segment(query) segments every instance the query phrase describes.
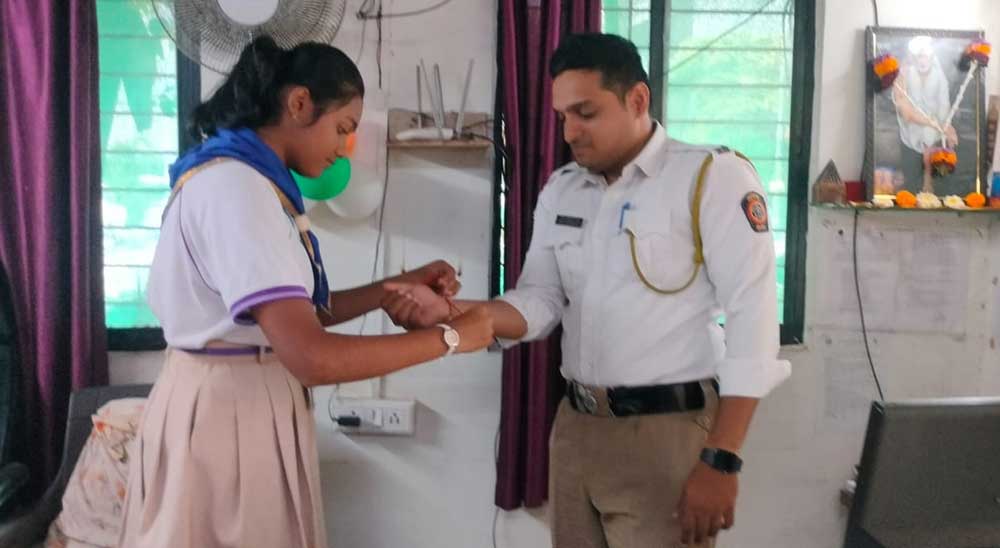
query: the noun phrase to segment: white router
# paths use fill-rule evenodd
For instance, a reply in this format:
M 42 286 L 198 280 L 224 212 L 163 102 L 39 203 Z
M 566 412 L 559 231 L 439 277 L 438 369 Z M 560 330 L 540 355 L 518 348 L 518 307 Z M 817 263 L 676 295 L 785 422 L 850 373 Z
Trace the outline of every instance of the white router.
M 429 74 L 422 58 L 417 68 L 417 87 L 418 109 L 417 127 L 398 132 L 395 136 L 396 141 L 410 141 L 429 140 L 446 141 L 462 137 L 464 117 L 474 60 L 470 59 L 464 85 L 461 106 L 458 112 L 454 129 L 445 127 L 445 115 L 439 65 L 434 64 L 434 81 L 432 86 Z M 431 102 L 434 123 L 434 127 L 423 128 L 422 90 L 423 85 L 427 86 Z
M 399 131 L 394 138 L 398 141 L 433 140 L 451 140 L 454 136 L 454 131 L 450 128 L 429 127 L 425 128 L 413 128 Z

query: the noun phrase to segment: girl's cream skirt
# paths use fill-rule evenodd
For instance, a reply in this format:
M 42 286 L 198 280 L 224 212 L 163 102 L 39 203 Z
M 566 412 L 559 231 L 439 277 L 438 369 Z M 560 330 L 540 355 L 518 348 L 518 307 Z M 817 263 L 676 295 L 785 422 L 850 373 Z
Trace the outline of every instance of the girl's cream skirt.
M 130 473 L 120 547 L 125 548 L 327 548 L 320 489 L 314 419 L 303 387 L 271 354 L 230 357 L 187 353 L 168 349 L 166 363 L 146 405 L 135 454 L 130 456 Z

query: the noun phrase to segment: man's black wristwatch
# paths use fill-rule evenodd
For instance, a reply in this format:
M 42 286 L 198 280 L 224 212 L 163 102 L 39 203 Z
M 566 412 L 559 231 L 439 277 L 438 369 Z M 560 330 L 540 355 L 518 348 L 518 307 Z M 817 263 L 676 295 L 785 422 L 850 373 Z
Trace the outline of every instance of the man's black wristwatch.
M 732 452 L 716 448 L 703 448 L 700 455 L 700 460 L 719 472 L 726 474 L 736 474 L 741 470 L 743 462 L 739 456 Z

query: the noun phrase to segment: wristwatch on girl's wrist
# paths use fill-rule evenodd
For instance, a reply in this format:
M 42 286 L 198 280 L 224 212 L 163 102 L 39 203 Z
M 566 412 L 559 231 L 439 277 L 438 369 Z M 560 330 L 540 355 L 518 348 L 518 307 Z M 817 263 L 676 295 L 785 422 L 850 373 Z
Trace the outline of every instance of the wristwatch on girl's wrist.
M 449 356 L 457 351 L 460 343 L 460 337 L 458 332 L 449 325 L 442 323 L 436 326 L 443 329 L 443 340 L 448 347 L 448 349 L 445 356 Z

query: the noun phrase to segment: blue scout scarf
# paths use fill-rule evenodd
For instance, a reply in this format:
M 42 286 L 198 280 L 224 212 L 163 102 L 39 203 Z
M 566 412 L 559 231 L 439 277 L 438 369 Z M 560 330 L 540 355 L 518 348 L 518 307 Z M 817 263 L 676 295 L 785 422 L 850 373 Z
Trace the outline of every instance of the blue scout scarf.
M 249 165 L 274 184 L 288 199 L 300 215 L 304 213 L 303 197 L 289 170 L 271 148 L 258 137 L 257 133 L 247 127 L 237 129 L 218 129 L 216 134 L 197 146 L 190 149 L 178 158 L 169 170 L 171 190 L 184 173 L 219 157 L 233 158 Z M 311 259 L 314 282 L 312 301 L 319 309 L 327 311 L 329 303 L 329 286 L 320 254 L 318 239 L 312 231 L 308 231 L 307 235 L 312 245 L 313 253 Z

